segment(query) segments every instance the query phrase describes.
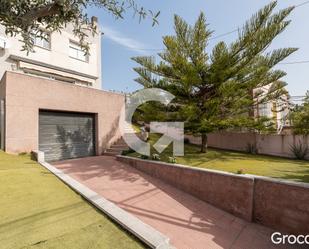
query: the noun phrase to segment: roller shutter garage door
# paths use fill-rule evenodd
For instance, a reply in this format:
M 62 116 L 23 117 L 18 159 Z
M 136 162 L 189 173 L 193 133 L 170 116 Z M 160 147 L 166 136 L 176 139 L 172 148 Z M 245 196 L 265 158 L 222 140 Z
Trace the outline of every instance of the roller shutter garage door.
M 39 150 L 45 152 L 45 161 L 54 161 L 75 158 L 91 156 L 95 155 L 94 134 L 95 134 L 94 117 L 92 114 L 61 112 L 41 111 L 39 113 Z

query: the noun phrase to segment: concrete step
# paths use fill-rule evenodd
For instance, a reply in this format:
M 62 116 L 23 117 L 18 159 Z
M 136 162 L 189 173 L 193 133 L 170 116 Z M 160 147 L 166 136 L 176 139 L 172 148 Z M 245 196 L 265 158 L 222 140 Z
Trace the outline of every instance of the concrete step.
M 114 144 L 110 147 L 113 148 L 128 148 L 128 145 L 125 143 L 117 143 L 115 144 Z
M 130 149 L 129 148 L 129 147 L 123 138 L 120 138 L 109 148 L 104 152 L 104 155 L 108 155 L 113 156 L 120 155 L 122 151 Z M 130 139 L 129 140 L 129 142 L 131 138 L 129 137 L 133 136 L 131 137 L 136 136 L 133 134 L 126 134 L 126 138 Z
M 128 148 L 128 145 L 125 143 L 118 143 L 113 145 L 109 148 Z
M 135 130 L 133 129 L 128 128 L 124 128 L 124 132 L 127 133 L 135 133 Z
M 104 152 L 103 155 L 110 156 L 116 156 L 121 154 L 118 152 Z
M 127 143 L 123 140 L 119 140 L 112 145 L 115 145 Z
M 125 149 L 119 148 L 110 148 L 105 151 L 107 152 L 121 152 Z
M 108 148 L 112 150 L 119 151 L 128 150 L 130 148 L 127 146 L 111 146 L 113 147 Z

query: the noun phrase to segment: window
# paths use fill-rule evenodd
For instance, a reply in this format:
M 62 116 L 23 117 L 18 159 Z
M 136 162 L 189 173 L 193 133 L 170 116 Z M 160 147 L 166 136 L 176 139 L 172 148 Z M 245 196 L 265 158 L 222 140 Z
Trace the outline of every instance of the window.
M 82 49 L 80 45 L 77 43 L 70 41 L 69 50 L 69 56 L 76 59 L 86 62 L 88 62 L 89 58 Z
M 42 32 L 42 36 L 44 37 L 40 37 L 38 36 L 34 37 L 34 45 L 42 48 L 49 49 L 51 48 L 50 35 L 50 33 L 46 32 Z
M 270 111 L 269 108 L 268 103 L 262 103 L 261 105 L 260 103 L 259 110 L 259 116 L 264 116 L 268 117 L 270 115 Z

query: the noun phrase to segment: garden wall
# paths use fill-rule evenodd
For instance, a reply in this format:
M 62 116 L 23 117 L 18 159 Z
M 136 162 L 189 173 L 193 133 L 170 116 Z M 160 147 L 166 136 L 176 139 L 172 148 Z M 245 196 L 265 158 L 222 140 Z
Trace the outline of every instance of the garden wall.
M 257 148 L 259 154 L 270 155 L 290 158 L 294 158 L 293 154 L 290 147 L 294 144 L 300 142 L 309 145 L 309 136 L 305 137 L 300 135 L 263 135 L 255 133 L 243 133 L 221 132 L 216 133 L 212 133 L 208 135 L 208 146 L 210 147 L 222 149 L 239 151 L 246 152 L 249 143 L 253 145 Z M 201 144 L 201 138 L 188 135 L 185 136 L 189 139 L 191 144 Z M 309 160 L 309 154 L 307 158 Z
M 309 234 L 309 184 L 301 183 L 296 183 L 284 181 L 278 181 L 267 178 L 255 176 L 254 192 L 253 221 L 281 231 L 293 234 L 293 233 L 304 234 Z
M 285 181 L 279 181 L 264 177 L 259 177 L 251 175 L 239 175 L 217 171 L 193 168 L 187 166 L 144 160 L 123 156 L 118 156 L 117 159 L 145 173 L 162 180 L 202 200 L 241 218 L 268 226 L 279 231 L 300 234 L 309 233 L 309 184 L 296 183 Z
M 146 160 L 136 159 L 129 157 L 119 156 L 118 160 L 129 164 L 135 168 L 161 180 L 165 181 L 178 188 L 193 195 L 198 198 L 237 216 L 248 220 L 252 220 L 252 214 L 253 182 L 253 177 L 243 177 L 229 173 L 214 171 L 206 171 L 202 169 L 192 168 L 184 166 Z

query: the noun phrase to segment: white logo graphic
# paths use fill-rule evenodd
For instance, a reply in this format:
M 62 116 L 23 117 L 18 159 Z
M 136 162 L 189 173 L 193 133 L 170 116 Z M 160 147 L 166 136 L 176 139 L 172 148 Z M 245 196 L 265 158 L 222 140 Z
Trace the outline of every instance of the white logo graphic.
M 309 246 L 309 235 L 297 235 L 299 236 L 293 235 L 284 235 L 279 232 L 275 232 L 271 235 L 271 239 L 272 243 L 277 244 L 292 244 L 290 245 L 298 244 L 302 245 L 303 244 L 308 244 Z
M 132 124 L 132 118 L 137 108 L 141 105 L 147 102 L 152 101 L 156 101 L 161 103 L 167 105 L 173 100 L 175 96 L 168 92 L 161 89 L 155 88 L 150 88 L 141 90 L 135 93 L 128 98 L 125 105 L 122 109 L 120 121 L 120 130 L 123 137 L 125 141 L 130 148 L 143 155 L 150 156 L 150 144 L 142 140 L 134 133 L 127 133 L 125 127 L 129 125 L 130 127 Z M 158 140 L 154 146 L 154 147 L 160 154 L 169 144 L 173 143 L 173 156 L 184 156 L 184 126 L 183 122 L 150 122 L 150 133 L 160 133 L 164 135 Z

